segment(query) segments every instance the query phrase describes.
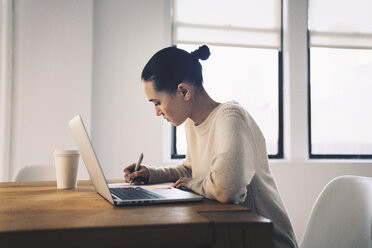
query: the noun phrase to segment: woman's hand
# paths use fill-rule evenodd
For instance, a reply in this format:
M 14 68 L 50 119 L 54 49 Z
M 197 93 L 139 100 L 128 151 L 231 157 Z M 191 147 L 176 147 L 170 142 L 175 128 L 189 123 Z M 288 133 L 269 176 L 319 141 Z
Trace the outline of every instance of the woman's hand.
M 133 163 L 125 168 L 124 171 L 124 176 L 125 182 L 129 183 L 132 178 L 133 180 L 132 182 L 135 184 L 144 184 L 148 182 L 150 174 L 149 175 L 149 171 L 146 166 L 140 165 L 139 169 L 138 171 L 134 171 L 134 169 L 136 165 L 136 163 Z
M 192 180 L 192 178 L 182 177 L 178 180 L 173 184 L 172 183 L 172 187 L 179 188 L 189 188 L 187 187 L 188 183 Z

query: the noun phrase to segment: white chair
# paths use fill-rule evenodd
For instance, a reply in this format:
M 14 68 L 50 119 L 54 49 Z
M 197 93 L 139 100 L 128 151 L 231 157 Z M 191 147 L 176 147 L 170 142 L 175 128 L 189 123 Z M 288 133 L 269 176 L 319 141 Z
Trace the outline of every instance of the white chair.
M 19 169 L 13 179 L 14 182 L 36 181 L 56 181 L 56 175 L 55 166 L 53 165 L 32 165 L 28 166 L 25 166 Z
M 356 176 L 342 176 L 334 179 L 326 185 L 316 201 L 311 212 L 305 231 L 302 243 L 300 248 L 371 248 L 372 238 L 372 178 Z

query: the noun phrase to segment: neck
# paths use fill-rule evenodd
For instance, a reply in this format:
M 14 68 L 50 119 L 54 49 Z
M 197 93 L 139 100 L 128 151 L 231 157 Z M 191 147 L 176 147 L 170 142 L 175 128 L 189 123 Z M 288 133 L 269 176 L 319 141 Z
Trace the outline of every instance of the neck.
M 208 94 L 203 87 L 195 96 L 193 104 L 193 111 L 190 117 L 194 122 L 196 126 L 197 125 L 201 124 L 208 116 L 220 103 L 213 100 Z

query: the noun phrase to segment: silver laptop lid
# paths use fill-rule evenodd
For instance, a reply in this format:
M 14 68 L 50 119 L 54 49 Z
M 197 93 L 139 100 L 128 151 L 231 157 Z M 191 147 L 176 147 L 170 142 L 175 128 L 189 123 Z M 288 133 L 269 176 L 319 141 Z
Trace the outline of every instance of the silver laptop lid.
M 114 201 L 107 185 L 107 182 L 101 168 L 85 127 L 82 119 L 80 115 L 76 115 L 69 123 L 69 125 L 72 133 L 77 144 L 87 169 L 92 182 L 97 192 L 108 201 L 114 205 Z

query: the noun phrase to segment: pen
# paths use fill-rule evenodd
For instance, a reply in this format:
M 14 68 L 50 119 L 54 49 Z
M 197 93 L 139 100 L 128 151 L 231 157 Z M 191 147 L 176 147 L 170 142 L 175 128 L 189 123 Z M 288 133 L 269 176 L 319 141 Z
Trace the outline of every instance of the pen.
M 133 172 L 138 171 L 141 163 L 143 159 L 143 155 L 144 157 L 143 153 L 141 153 L 138 161 L 135 167 Z M 130 181 L 130 183 L 131 185 L 133 181 L 133 177 Z

